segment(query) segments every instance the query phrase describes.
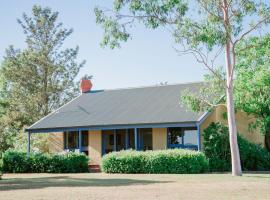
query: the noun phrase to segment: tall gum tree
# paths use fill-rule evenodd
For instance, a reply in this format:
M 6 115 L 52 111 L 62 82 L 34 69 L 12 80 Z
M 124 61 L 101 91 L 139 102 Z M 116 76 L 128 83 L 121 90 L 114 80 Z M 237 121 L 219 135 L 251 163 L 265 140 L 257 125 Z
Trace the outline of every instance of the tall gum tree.
M 265 136 L 265 146 L 270 152 L 270 76 L 270 34 L 268 33 L 263 36 L 252 36 L 240 42 L 236 50 L 237 62 L 235 67 L 234 92 L 234 97 L 236 110 L 241 110 L 247 113 L 253 121 L 249 123 L 249 129 L 259 128 L 261 133 Z M 225 86 L 212 74 L 210 73 L 205 76 L 205 81 L 208 84 L 200 88 L 200 93 L 195 93 L 187 89 L 182 96 L 181 94 L 181 103 L 185 104 L 191 111 L 200 112 L 211 110 L 215 106 L 222 104 L 221 96 L 224 96 L 225 92 Z M 218 71 L 220 73 L 220 77 L 225 77 L 224 72 Z M 246 51 L 238 51 L 242 49 Z
M 159 27 L 165 27 L 171 33 L 176 45 L 175 49 L 180 54 L 190 53 L 219 79 L 222 79 L 217 72 L 216 60 L 223 54 L 225 58 L 224 68 L 226 69 L 226 74 L 224 82 L 226 89 L 226 100 L 228 116 L 228 122 L 230 137 L 230 142 L 232 165 L 232 174 L 241 177 L 242 173 L 237 138 L 237 130 L 235 120 L 233 89 L 234 73 L 235 65 L 237 61 L 236 48 L 239 42 L 250 34 L 254 34 L 255 31 L 269 24 L 270 20 L 270 3 L 268 2 L 245 0 L 196 0 L 192 1 L 180 0 L 114 0 L 111 8 L 95 8 L 96 22 L 101 25 L 104 30 L 104 36 L 101 42 L 101 46 L 108 46 L 111 48 L 119 47 L 121 42 L 126 42 L 131 36 L 129 31 L 137 23 L 143 23 L 147 29 L 155 29 Z

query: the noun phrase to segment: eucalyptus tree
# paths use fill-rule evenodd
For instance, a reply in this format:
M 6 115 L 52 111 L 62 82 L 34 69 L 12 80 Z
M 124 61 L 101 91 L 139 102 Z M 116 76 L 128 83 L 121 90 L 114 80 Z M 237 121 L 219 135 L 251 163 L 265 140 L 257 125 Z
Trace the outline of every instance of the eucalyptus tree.
M 241 110 L 247 113 L 253 120 L 249 125 L 250 129 L 256 128 L 260 129 L 261 134 L 265 135 L 265 146 L 270 152 L 270 34 L 261 37 L 257 36 L 249 37 L 241 42 L 236 50 L 237 60 L 235 69 L 234 92 L 236 110 Z M 185 104 L 191 110 L 197 112 L 207 111 L 212 109 L 213 105 L 221 104 L 225 101 L 219 97 L 224 96 L 226 88 L 219 79 L 212 74 L 206 74 L 205 79 L 207 85 L 201 87 L 198 95 L 187 89 L 181 97 L 181 103 Z M 224 72 L 219 70 L 220 77 L 224 77 Z M 241 49 L 245 49 L 245 51 L 240 51 Z
M 102 40 L 101 45 L 112 48 L 119 47 L 121 42 L 125 42 L 129 39 L 131 35 L 128 31 L 137 23 L 143 23 L 147 29 L 155 29 L 159 27 L 165 27 L 171 33 L 175 43 L 181 45 L 181 49 L 177 48 L 178 53 L 190 53 L 201 63 L 217 77 L 220 78 L 216 70 L 216 58 L 223 54 L 225 58 L 224 67 L 226 71 L 225 85 L 226 89 L 226 100 L 228 115 L 228 122 L 230 137 L 230 142 L 232 165 L 232 175 L 242 175 L 238 144 L 237 141 L 237 132 L 235 118 L 233 92 L 233 85 L 235 65 L 237 60 L 236 49 L 240 41 L 250 34 L 266 25 L 270 23 L 270 14 L 269 3 L 259 1 L 245 0 L 196 0 L 192 1 L 182 0 L 114 0 L 113 8 L 106 8 L 102 9 L 95 7 L 96 22 L 102 26 L 104 30 L 104 36 Z

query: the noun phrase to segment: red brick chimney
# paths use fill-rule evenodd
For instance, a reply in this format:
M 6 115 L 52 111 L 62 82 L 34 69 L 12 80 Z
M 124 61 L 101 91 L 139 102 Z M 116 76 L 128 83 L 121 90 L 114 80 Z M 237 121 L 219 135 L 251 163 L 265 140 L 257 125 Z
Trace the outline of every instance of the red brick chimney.
M 81 93 L 87 93 L 87 92 L 91 91 L 92 85 L 91 80 L 87 79 L 82 79 L 80 82 L 80 89 Z

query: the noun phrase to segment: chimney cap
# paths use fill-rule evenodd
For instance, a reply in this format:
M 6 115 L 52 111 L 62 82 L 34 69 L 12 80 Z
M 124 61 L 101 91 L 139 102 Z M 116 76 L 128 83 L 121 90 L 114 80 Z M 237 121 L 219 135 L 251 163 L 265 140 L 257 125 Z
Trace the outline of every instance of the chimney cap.
M 92 83 L 90 79 L 83 79 L 85 78 L 81 79 L 80 84 L 80 89 L 81 93 L 86 93 L 90 91 L 91 91 L 92 85 Z

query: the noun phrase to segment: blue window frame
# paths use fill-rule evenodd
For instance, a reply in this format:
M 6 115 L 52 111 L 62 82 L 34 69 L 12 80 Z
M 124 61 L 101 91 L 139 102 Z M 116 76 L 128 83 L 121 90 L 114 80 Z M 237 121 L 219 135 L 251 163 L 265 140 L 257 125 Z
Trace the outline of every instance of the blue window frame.
M 79 136 L 79 131 L 66 131 L 68 132 L 64 132 L 64 149 L 73 151 L 80 148 L 79 141 L 80 143 Z M 88 131 L 81 131 L 81 148 L 80 150 L 85 153 L 88 154 Z
M 104 155 L 110 152 L 114 151 L 118 151 L 126 149 L 147 150 L 152 150 L 152 129 L 150 128 L 136 128 L 132 129 L 118 129 L 106 130 L 102 130 L 102 155 Z
M 168 148 L 184 148 L 189 149 L 198 150 L 198 132 L 197 127 L 173 127 L 167 129 L 168 139 Z
M 64 132 L 64 149 L 75 150 L 73 149 L 78 149 L 79 147 L 79 135 L 78 133 L 80 132 L 76 131 L 70 131 L 68 132 Z

